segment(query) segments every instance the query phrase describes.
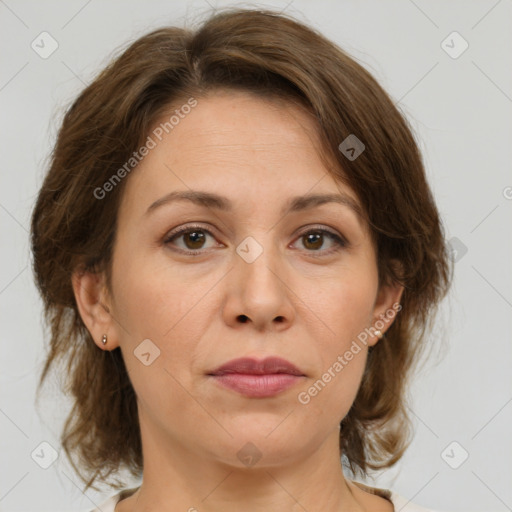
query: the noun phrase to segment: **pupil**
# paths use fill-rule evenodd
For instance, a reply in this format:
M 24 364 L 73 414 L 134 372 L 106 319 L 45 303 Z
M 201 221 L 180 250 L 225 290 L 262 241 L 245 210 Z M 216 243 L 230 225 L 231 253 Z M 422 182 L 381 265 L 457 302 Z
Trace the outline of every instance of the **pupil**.
M 194 249 L 200 248 L 202 243 L 204 240 L 204 234 L 200 232 L 194 232 L 196 231 L 188 233 L 185 235 L 186 244 L 189 248 Z M 191 247 L 189 243 L 187 243 L 187 240 L 191 240 Z
M 314 249 L 318 249 L 322 245 L 321 240 L 322 242 L 322 234 L 320 233 L 314 233 L 306 235 L 306 246 L 310 244 L 310 247 Z

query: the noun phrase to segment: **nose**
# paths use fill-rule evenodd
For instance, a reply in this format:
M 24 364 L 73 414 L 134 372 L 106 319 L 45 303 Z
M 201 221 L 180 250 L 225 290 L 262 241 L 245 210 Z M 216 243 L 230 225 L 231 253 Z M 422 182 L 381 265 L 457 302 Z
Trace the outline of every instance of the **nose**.
M 226 288 L 227 295 L 224 305 L 223 314 L 225 323 L 231 327 L 240 328 L 241 324 L 249 324 L 258 331 L 284 331 L 292 325 L 296 313 L 291 299 L 294 295 L 289 283 L 290 279 L 290 273 L 285 264 L 274 249 L 261 245 L 262 252 L 256 259 L 246 258 L 243 252 L 234 255 L 234 267 L 229 274 L 229 284 Z

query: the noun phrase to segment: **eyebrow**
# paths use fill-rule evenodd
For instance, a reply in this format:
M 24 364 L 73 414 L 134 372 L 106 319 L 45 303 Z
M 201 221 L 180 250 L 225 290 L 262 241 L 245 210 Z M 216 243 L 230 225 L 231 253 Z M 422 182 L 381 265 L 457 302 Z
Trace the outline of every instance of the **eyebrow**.
M 233 203 L 227 198 L 210 192 L 189 190 L 191 191 L 174 191 L 169 193 L 152 203 L 144 214 L 147 215 L 164 205 L 177 201 L 189 201 L 197 205 L 229 212 L 233 210 Z M 351 197 L 345 194 L 342 193 L 338 194 L 309 194 L 301 196 L 292 197 L 283 208 L 281 212 L 283 216 L 289 213 L 297 212 L 313 208 L 328 203 L 335 203 L 343 205 L 354 211 L 361 221 L 363 217 L 363 213 L 360 205 Z

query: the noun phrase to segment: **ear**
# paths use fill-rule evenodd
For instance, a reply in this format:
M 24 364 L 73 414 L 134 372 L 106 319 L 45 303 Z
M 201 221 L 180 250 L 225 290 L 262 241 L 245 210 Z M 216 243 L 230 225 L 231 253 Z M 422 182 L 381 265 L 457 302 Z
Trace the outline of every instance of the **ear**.
M 80 315 L 84 323 L 96 344 L 103 350 L 111 350 L 119 345 L 116 327 L 112 314 L 112 306 L 105 282 L 105 277 L 103 273 L 96 273 L 88 271 L 82 271 L 76 270 L 72 276 L 72 284 L 75 298 Z M 108 336 L 107 343 L 103 345 L 102 340 L 104 334 Z
M 383 283 L 379 288 L 375 302 L 373 312 L 372 327 L 379 330 L 384 334 L 391 326 L 396 316 L 401 309 L 400 301 L 405 288 L 400 284 L 395 282 L 393 283 Z M 398 275 L 402 275 L 402 265 L 397 260 L 393 260 L 392 264 L 400 269 Z M 372 336 L 368 344 L 371 346 L 375 345 L 379 340 L 378 336 Z

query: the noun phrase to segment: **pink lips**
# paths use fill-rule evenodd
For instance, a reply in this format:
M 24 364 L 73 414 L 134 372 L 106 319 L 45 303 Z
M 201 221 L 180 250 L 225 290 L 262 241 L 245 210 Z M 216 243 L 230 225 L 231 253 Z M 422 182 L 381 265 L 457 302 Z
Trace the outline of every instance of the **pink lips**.
M 304 375 L 295 365 L 281 358 L 273 357 L 269 357 L 261 361 L 249 358 L 243 358 L 232 360 L 213 371 L 209 375 L 214 377 L 216 382 L 245 396 L 250 397 L 260 398 L 273 396 L 289 388 L 302 379 Z

